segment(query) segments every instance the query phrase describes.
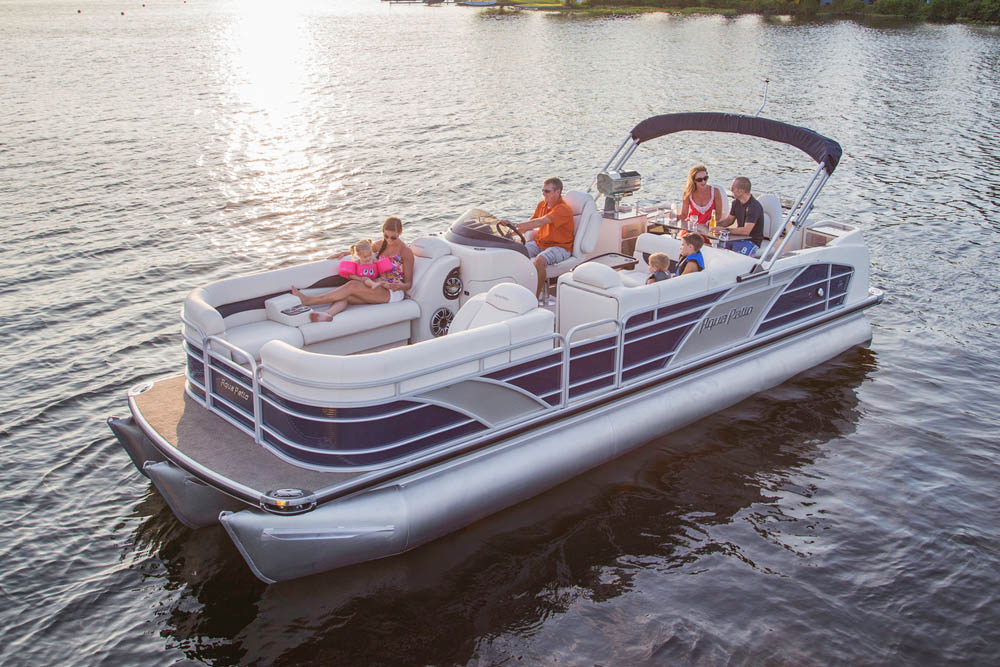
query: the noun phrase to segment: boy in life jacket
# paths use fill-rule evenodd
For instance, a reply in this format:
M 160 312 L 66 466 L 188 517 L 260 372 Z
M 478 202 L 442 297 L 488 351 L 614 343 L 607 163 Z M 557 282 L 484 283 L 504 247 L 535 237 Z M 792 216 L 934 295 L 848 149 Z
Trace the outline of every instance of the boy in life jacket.
M 701 271 L 705 268 L 703 256 L 701 252 L 704 242 L 702 236 L 695 232 L 688 232 L 683 238 L 680 253 L 680 259 L 676 271 L 677 276 L 684 275 Z

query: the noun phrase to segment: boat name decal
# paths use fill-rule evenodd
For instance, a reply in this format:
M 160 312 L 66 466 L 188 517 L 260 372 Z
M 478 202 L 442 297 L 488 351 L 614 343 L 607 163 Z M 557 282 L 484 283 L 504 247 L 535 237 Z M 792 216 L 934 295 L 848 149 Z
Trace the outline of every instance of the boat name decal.
M 232 394 L 242 401 L 246 402 L 250 400 L 250 395 L 247 390 L 231 382 L 225 378 L 220 378 L 220 388 Z
M 754 309 L 753 305 L 747 305 L 740 308 L 734 308 L 728 312 L 714 317 L 708 317 L 704 318 L 698 331 L 699 333 L 710 330 L 717 326 L 728 324 L 738 319 L 748 316 L 753 313 Z

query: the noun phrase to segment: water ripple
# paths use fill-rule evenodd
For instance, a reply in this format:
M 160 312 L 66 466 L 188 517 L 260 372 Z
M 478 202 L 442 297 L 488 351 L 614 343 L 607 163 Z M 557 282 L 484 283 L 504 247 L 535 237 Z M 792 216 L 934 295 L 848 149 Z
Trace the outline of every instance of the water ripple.
M 792 23 L 769 19 L 651 15 L 619 20 L 567 20 L 530 12 L 510 20 L 485 20 L 465 9 L 309 0 L 282 6 L 224 0 L 128 9 L 89 3 L 80 14 L 50 0 L 5 8 L 0 27 L 0 200 L 0 446 L 7 471 L 0 543 L 0 664 L 156 664 L 167 662 L 280 665 L 319 662 L 457 664 L 712 664 L 995 663 L 1000 639 L 994 579 L 1000 566 L 994 472 L 1000 456 L 997 276 L 1000 272 L 1000 40 L 994 29 L 916 24 Z M 872 251 L 872 283 L 887 289 L 887 302 L 873 312 L 874 347 L 847 355 L 529 501 L 403 556 L 270 587 L 255 580 L 222 529 L 187 530 L 125 456 L 104 424 L 106 414 L 124 412 L 127 387 L 182 370 L 177 317 L 185 293 L 209 281 L 318 258 L 372 231 L 390 213 L 404 217 L 409 237 L 438 232 L 470 204 L 512 217 L 529 213 L 547 175 L 584 188 L 634 123 L 649 115 L 687 109 L 755 112 L 765 75 L 772 81 L 765 115 L 812 127 L 841 141 L 846 153 L 813 215 L 860 225 Z M 730 137 L 679 136 L 641 146 L 630 164 L 643 173 L 642 199 L 676 199 L 690 163 L 704 160 L 720 182 L 748 172 L 757 190 L 793 195 L 813 169 L 798 151 Z

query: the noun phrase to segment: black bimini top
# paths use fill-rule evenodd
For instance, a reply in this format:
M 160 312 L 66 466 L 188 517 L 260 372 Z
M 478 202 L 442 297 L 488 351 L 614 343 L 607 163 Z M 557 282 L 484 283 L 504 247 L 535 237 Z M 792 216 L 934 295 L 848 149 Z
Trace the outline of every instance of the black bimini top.
M 805 152 L 817 162 L 823 164 L 828 174 L 832 174 L 842 155 L 842 148 L 837 142 L 806 128 L 764 118 L 742 115 L 713 112 L 690 112 L 654 116 L 641 122 L 632 129 L 631 135 L 634 140 L 640 143 L 669 134 L 684 131 L 726 132 L 759 137 L 791 145 Z

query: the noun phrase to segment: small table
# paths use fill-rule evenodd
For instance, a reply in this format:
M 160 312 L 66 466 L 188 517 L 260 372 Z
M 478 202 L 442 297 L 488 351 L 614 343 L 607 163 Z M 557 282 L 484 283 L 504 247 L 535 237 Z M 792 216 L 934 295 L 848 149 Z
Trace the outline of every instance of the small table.
M 615 270 L 623 269 L 627 268 L 630 269 L 634 268 L 638 261 L 635 257 L 615 252 L 609 252 L 588 259 L 580 263 L 595 262 L 606 265 Z
M 711 228 L 706 225 L 697 225 L 692 228 L 683 227 L 676 224 L 665 223 L 654 223 L 650 225 L 647 231 L 651 233 L 663 235 L 668 234 L 673 234 L 680 232 L 694 231 L 711 240 L 717 242 L 722 240 L 716 232 L 726 228 Z M 736 234 L 730 234 L 727 241 L 739 241 L 750 240 L 751 236 Z

